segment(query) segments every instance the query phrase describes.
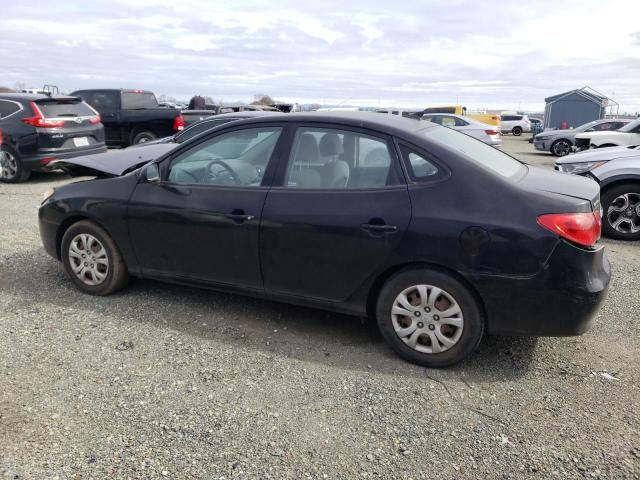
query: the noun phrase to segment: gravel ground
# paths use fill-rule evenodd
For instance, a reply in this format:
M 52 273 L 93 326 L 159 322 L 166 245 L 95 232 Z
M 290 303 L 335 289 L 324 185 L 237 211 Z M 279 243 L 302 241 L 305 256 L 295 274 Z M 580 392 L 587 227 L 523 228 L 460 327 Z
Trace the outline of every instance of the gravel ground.
M 0 231 L 0 476 L 7 478 L 192 478 L 230 479 L 381 478 L 445 479 L 498 478 L 640 478 L 640 370 L 638 366 L 640 301 L 637 284 L 640 267 L 639 245 L 605 240 L 615 274 L 609 295 L 591 331 L 577 338 L 486 338 L 477 353 L 464 364 L 445 370 L 429 370 L 405 363 L 389 351 L 373 328 L 358 319 L 309 309 L 139 280 L 119 295 L 98 299 L 78 293 L 65 277 L 62 266 L 42 251 L 35 218 L 42 191 L 70 180 L 51 173 L 17 186 L 0 185 L 3 225 Z M 532 164 L 553 164 L 550 155 L 535 154 L 525 138 L 505 137 L 504 149 Z

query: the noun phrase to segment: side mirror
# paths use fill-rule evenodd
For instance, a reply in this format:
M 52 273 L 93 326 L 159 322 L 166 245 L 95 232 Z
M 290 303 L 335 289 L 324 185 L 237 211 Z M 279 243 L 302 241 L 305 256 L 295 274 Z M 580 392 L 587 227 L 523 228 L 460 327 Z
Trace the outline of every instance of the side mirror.
M 154 162 L 149 164 L 144 168 L 143 177 L 146 183 L 160 183 L 160 172 L 157 163 Z

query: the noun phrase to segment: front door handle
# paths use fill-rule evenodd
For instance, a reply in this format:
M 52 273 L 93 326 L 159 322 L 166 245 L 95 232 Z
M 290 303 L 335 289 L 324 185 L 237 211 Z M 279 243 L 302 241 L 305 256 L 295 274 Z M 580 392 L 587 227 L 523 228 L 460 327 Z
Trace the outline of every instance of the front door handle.
M 252 220 L 256 217 L 252 215 L 245 214 L 243 210 L 235 210 L 229 214 L 225 214 L 225 217 L 230 219 L 236 222 L 241 223 Z
M 365 230 L 378 233 L 393 233 L 397 231 L 397 227 L 393 225 L 379 224 L 362 224 L 361 227 L 364 231 Z

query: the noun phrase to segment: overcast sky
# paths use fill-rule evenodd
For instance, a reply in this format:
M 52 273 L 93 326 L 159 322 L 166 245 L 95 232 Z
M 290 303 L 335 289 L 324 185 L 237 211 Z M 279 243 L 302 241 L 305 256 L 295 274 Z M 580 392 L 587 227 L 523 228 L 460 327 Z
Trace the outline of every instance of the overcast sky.
M 640 111 L 640 5 L 637 0 L 523 1 L 436 0 L 366 1 L 359 0 L 275 1 L 112 0 L 108 2 L 75 0 L 36 3 L 0 0 L 0 85 L 13 86 L 20 81 L 37 88 L 46 82 L 59 85 L 62 90 L 95 87 L 142 88 L 188 100 L 195 93 L 229 101 L 248 100 L 259 91 L 287 101 L 416 107 L 462 103 L 470 108 L 543 109 L 545 96 L 588 85 L 620 102 L 622 111 Z

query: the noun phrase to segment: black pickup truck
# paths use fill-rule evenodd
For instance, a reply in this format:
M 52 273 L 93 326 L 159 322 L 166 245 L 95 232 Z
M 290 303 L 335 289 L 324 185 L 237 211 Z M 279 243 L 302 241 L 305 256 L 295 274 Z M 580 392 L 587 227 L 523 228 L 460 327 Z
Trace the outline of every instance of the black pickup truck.
M 172 135 L 183 129 L 185 124 L 181 111 L 171 108 L 160 107 L 153 92 L 141 90 L 125 89 L 92 89 L 75 91 L 71 94 L 81 98 L 99 112 L 105 131 L 105 137 L 107 145 L 113 147 L 124 147 L 145 142 Z

